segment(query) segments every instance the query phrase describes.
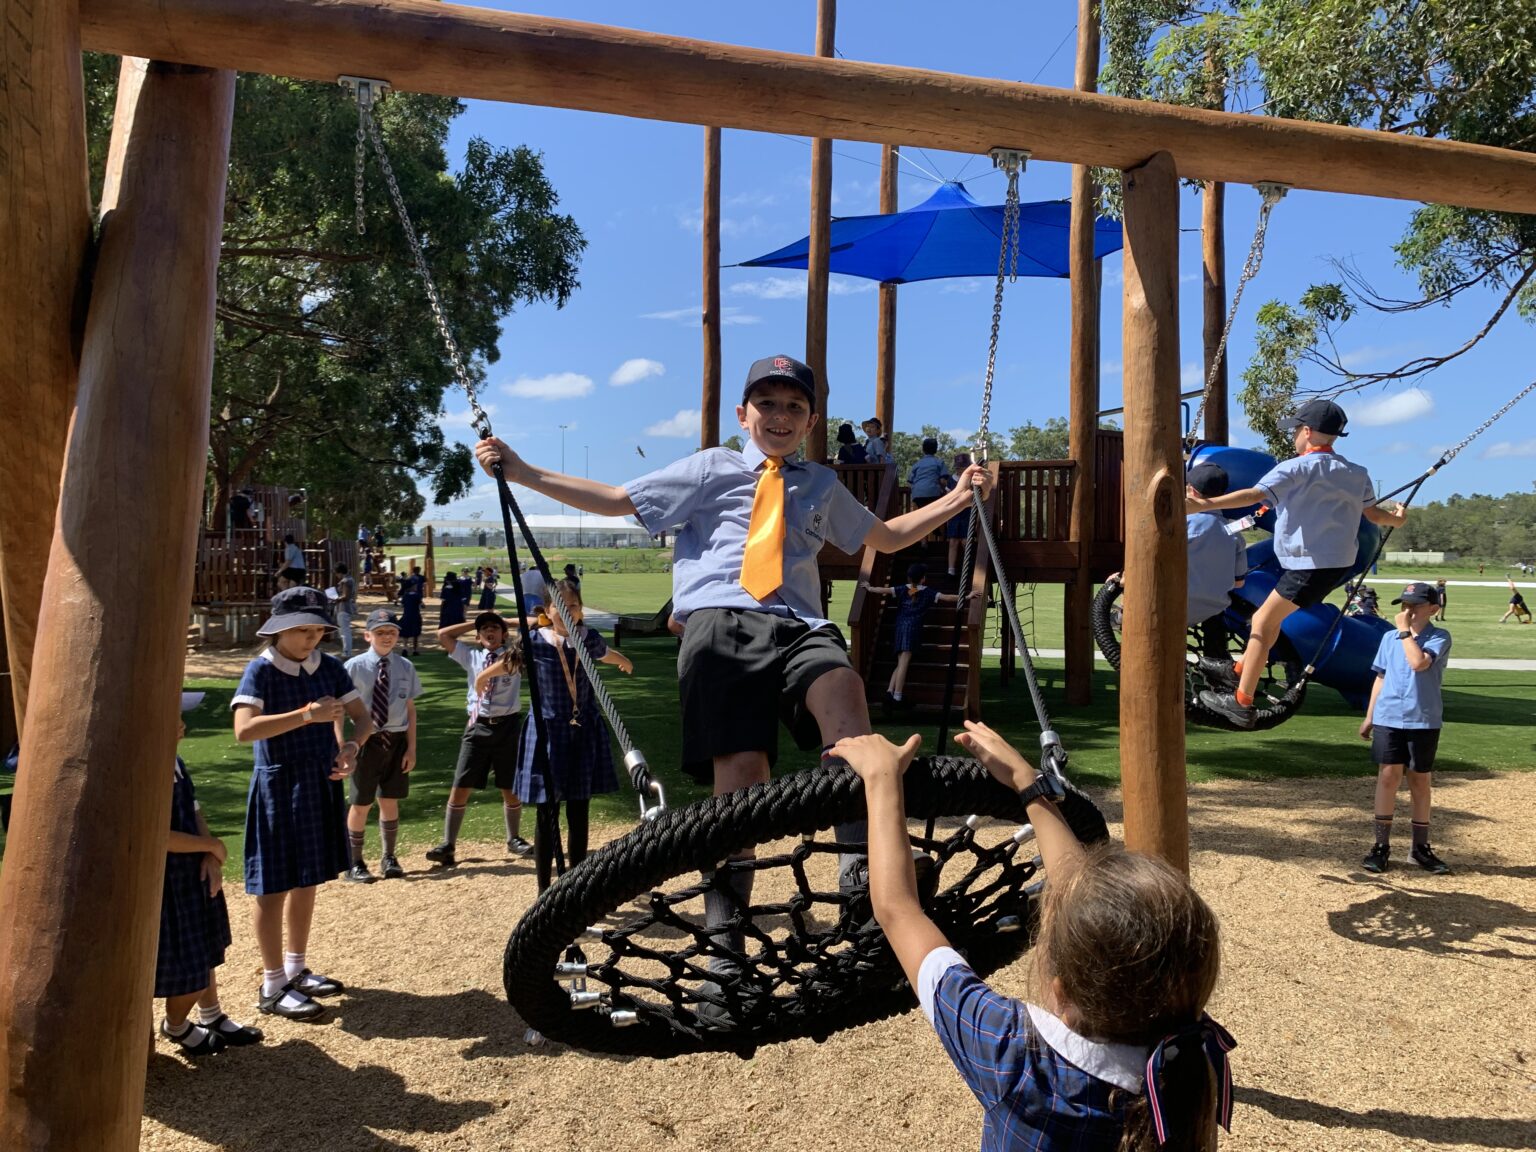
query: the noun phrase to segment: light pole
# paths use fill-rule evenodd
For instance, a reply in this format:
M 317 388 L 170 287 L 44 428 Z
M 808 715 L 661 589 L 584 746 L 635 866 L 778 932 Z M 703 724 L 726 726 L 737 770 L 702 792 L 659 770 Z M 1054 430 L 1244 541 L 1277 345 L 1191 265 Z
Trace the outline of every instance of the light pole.
M 570 425 L 564 424 L 558 425 L 561 435 L 561 473 L 565 474 L 565 434 Z M 562 518 L 567 512 L 567 508 L 562 500 L 561 506 L 562 512 Z
M 578 548 L 584 547 L 584 510 L 579 509 Z M 590 479 L 590 445 L 584 445 L 584 479 Z

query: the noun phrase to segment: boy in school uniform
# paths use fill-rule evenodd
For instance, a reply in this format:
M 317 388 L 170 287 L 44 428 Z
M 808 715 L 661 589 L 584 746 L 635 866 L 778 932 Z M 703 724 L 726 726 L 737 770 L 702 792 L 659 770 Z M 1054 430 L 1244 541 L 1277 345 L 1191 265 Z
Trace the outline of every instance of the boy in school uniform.
M 861 429 L 865 434 L 865 463 L 882 464 L 888 461 L 890 457 L 884 438 L 883 425 L 879 418 L 871 417 L 862 422 Z
M 1190 514 L 1241 508 L 1266 501 L 1276 510 L 1275 555 L 1283 570 L 1280 580 L 1251 620 L 1250 636 L 1240 664 L 1234 667 L 1239 680 L 1233 692 L 1202 691 L 1201 702 L 1246 730 L 1256 723 L 1253 695 L 1284 620 L 1294 611 L 1319 603 L 1344 579 L 1357 558 L 1359 516 L 1381 526 L 1397 527 L 1406 522 L 1407 509 L 1399 504 L 1391 513 L 1375 504 L 1374 488 L 1366 469 L 1339 456 L 1332 447 L 1337 438 L 1346 435 L 1347 416 L 1339 404 L 1316 398 L 1279 423 L 1280 429 L 1292 431 L 1297 456 L 1276 465 L 1255 486 L 1213 498 L 1189 496 L 1186 504 Z
M 351 882 L 370 883 L 375 879 L 364 860 L 364 843 L 368 813 L 376 797 L 379 805 L 379 829 L 382 845 L 381 874 L 386 880 L 406 875 L 396 856 L 400 802 L 409 795 L 409 774 L 416 764 L 417 720 L 415 702 L 424 691 L 413 665 L 404 655 L 393 652 L 400 638 L 399 622 L 393 613 L 381 608 L 370 614 L 364 630 L 370 649 L 346 662 L 346 670 L 362 700 L 368 702 L 374 732 L 361 747 L 350 781 L 350 804 L 347 818 L 350 865 L 345 877 Z M 338 719 L 338 742 L 342 736 Z
M 426 852 L 426 858 L 447 868 L 456 865 L 456 842 L 471 791 L 485 788 L 492 777 L 503 798 L 507 850 L 516 856 L 527 856 L 533 846 L 520 836 L 521 803 L 515 791 L 520 714 L 520 669 L 492 677 L 480 693 L 475 689 L 478 675 L 496 662 L 517 666 L 520 662 L 516 650 L 508 661 L 510 639 L 505 619 L 494 611 L 479 612 L 473 623 L 455 624 L 438 630 L 438 643 L 466 673 L 468 722 L 462 740 L 446 810 L 443 842 Z M 466 643 L 461 638 L 472 629 L 479 646 Z
M 1360 727 L 1360 738 L 1371 740 L 1373 760 L 1379 765 L 1374 808 L 1375 843 L 1362 864 L 1368 872 L 1381 873 L 1389 867 L 1391 831 L 1396 795 L 1406 769 L 1410 786 L 1412 843 L 1410 858 L 1428 873 L 1445 874 L 1451 870 L 1430 847 L 1431 778 L 1443 721 L 1442 680 L 1451 645 L 1450 633 L 1432 622 L 1442 603 L 1437 588 L 1423 581 L 1409 584 L 1392 604 L 1403 606 L 1394 621 L 1397 629 L 1383 634 L 1373 665 L 1374 681 L 1366 715 Z

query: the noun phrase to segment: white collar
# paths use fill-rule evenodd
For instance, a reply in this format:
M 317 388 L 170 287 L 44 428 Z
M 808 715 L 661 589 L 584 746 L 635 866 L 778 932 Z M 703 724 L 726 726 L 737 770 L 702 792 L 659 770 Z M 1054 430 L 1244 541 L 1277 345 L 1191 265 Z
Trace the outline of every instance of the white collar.
M 297 676 L 302 671 L 312 674 L 320 667 L 322 654 L 317 647 L 301 664 L 279 653 L 274 645 L 263 650 L 262 657 L 272 664 L 279 670 L 290 676 Z
M 1058 1054 L 1076 1067 L 1099 1079 L 1130 1092 L 1142 1092 L 1145 1085 L 1145 1067 L 1149 1050 L 1139 1045 L 1093 1041 L 1072 1031 L 1061 1019 L 1033 1003 L 1026 1005 L 1037 1034 Z

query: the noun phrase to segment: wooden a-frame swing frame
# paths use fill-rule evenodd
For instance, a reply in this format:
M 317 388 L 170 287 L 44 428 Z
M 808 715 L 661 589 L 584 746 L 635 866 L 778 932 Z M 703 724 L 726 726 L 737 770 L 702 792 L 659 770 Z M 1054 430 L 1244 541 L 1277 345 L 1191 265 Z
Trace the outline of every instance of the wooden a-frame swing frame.
M 143 1060 L 183 645 L 207 442 L 215 283 L 236 69 L 332 82 L 340 72 L 381 78 L 401 90 L 552 106 L 713 126 L 973 152 L 1025 148 L 1036 158 L 1121 169 L 1125 185 L 1124 372 L 1127 605 L 1120 695 L 1126 842 L 1187 865 L 1183 694 L 1185 554 L 1179 396 L 1177 195 L 1180 178 L 1252 183 L 1536 213 L 1536 155 L 1437 140 L 1132 101 L 1018 83 L 733 46 L 582 23 L 407 0 L 4 0 L 0 130 L 0 311 L 14 335 L 0 344 L 0 403 L 7 442 L 0 459 L 0 579 L 23 761 L 0 887 L 0 1142 L 8 1149 L 137 1148 L 143 1092 Z M 81 47 L 125 56 L 98 236 L 93 238 L 83 119 Z

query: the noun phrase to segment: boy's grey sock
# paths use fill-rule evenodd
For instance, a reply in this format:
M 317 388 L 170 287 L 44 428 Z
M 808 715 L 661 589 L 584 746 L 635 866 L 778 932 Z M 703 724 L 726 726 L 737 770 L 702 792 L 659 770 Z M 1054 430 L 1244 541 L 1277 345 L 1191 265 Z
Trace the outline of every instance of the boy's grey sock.
M 1429 822 L 1411 821 L 1412 848 L 1419 848 L 1427 846 L 1429 841 Z
M 386 856 L 395 856 L 397 843 L 399 820 L 387 821 L 381 818 L 379 822 L 379 827 L 382 844 L 382 853 Z
M 1390 836 L 1393 822 L 1393 818 L 1390 814 L 1386 816 L 1376 815 L 1374 819 L 1375 843 L 1380 846 L 1388 846 L 1390 842 Z
M 450 803 L 446 806 L 444 832 L 444 842 L 451 846 L 455 844 L 465 815 L 466 807 L 454 805 Z
M 365 835 L 365 831 L 354 831 L 349 828 L 347 833 L 351 864 L 356 865 L 363 861 Z
M 506 832 L 506 837 L 509 843 L 520 836 L 521 803 L 509 805 L 504 803 L 504 821 Z
M 834 826 L 834 837 L 840 846 L 856 845 L 858 850 L 839 852 L 839 889 L 855 888 L 867 885 L 867 859 L 868 823 L 864 819 Z
M 738 907 L 747 908 L 750 904 L 755 872 L 749 868 L 727 872 L 717 871 L 708 875 L 718 881 L 705 892 L 705 927 L 714 927 L 727 924 L 736 916 Z M 745 935 L 741 927 L 732 927 L 710 937 L 718 945 L 740 953 L 745 947 Z M 735 967 L 733 962 L 720 957 L 711 957 L 709 964 L 712 971 Z

